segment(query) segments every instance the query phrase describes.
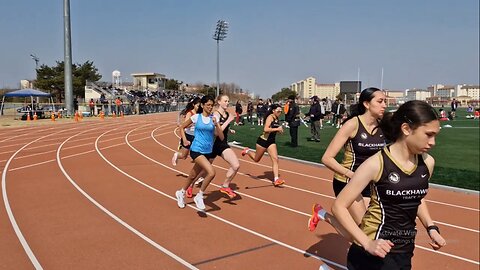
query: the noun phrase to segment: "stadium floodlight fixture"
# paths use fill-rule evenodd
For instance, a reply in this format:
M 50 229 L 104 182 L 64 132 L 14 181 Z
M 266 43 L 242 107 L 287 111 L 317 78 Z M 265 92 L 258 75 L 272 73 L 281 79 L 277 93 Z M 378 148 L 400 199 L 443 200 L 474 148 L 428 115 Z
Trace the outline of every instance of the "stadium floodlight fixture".
M 36 65 L 36 69 L 38 69 L 39 58 L 34 54 L 30 54 L 31 58 L 34 60 Z
M 219 60 L 219 41 L 223 41 L 226 38 L 228 30 L 229 25 L 227 21 L 222 20 L 218 20 L 217 23 L 215 32 L 213 36 L 213 39 L 217 41 L 217 80 L 216 95 L 218 98 L 219 94 L 220 75 Z

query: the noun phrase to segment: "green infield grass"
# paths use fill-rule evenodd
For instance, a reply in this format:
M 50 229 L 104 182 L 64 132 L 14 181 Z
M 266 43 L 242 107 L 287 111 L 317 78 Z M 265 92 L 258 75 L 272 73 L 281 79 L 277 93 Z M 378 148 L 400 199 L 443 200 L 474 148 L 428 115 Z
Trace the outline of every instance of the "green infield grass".
M 479 191 L 480 175 L 479 160 L 480 156 L 479 137 L 479 120 L 467 119 L 465 117 L 466 113 L 463 107 L 457 113 L 457 117 L 452 121 L 441 121 L 442 128 L 436 139 L 436 145 L 430 153 L 435 158 L 436 162 L 434 173 L 431 180 L 433 183 Z M 321 130 L 321 142 L 311 142 L 307 140 L 310 138 L 310 128 L 301 125 L 298 133 L 299 146 L 295 148 L 289 146 L 290 138 L 288 129 L 281 135 L 277 135 L 277 144 L 279 155 L 319 163 L 324 152 L 338 129 L 330 125 L 324 124 L 324 129 Z M 257 138 L 262 133 L 263 127 L 252 125 L 246 121 L 244 126 L 231 126 L 237 132 L 229 135 L 229 141 L 236 141 L 242 146 L 246 146 L 254 149 Z M 340 160 L 343 153 L 339 153 L 336 160 Z

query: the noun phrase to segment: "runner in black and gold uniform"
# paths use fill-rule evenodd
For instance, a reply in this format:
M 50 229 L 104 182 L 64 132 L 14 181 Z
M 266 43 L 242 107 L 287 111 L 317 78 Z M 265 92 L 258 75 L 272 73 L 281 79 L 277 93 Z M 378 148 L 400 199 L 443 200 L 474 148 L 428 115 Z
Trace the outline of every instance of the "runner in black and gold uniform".
M 242 156 L 248 155 L 253 161 L 258 162 L 263 156 L 266 151 L 269 155 L 272 161 L 272 168 L 274 176 L 273 182 L 274 186 L 279 186 L 285 183 L 283 180 L 279 178 L 278 155 L 275 139 L 277 133 L 283 133 L 283 129 L 279 121 L 279 117 L 281 114 L 282 110 L 281 106 L 277 104 L 273 104 L 269 109 L 266 115 L 265 123 L 263 132 L 261 136 L 257 139 L 256 148 L 256 152 L 252 153 L 248 147 L 242 151 Z
M 356 116 L 350 121 L 356 121 L 357 129 L 354 136 L 345 143 L 344 148 L 344 157 L 341 164 L 345 169 L 353 172 L 368 158 L 383 148 L 386 144 L 381 130 L 375 127 L 373 130 L 368 130 L 360 117 Z M 333 185 L 335 195 L 338 196 L 341 190 L 343 189 L 350 179 L 347 175 L 335 171 Z M 370 188 L 367 186 L 362 192 L 362 196 L 369 198 L 370 196 Z
M 447 243 L 439 233 L 439 228 L 433 224 L 424 198 L 428 191 L 428 179 L 432 174 L 435 160 L 425 152 L 435 145 L 435 138 L 439 131 L 439 124 L 437 112 L 426 103 L 421 101 L 409 101 L 401 106 L 394 114 L 385 115 L 379 126 L 383 130 L 385 137 L 393 143 L 365 161 L 357 170 L 351 180 L 338 196 L 332 208 L 333 213 L 342 226 L 354 240 L 348 254 L 347 265 L 349 269 L 411 269 L 411 261 L 415 244 L 416 229 L 415 218 L 419 218 L 432 240 L 431 245 L 434 249 L 439 249 Z M 348 209 L 364 188 L 372 182 L 372 189 L 371 202 L 362 220 L 360 228 L 354 220 Z
M 385 146 L 385 140 L 382 131 L 378 127 L 379 120 L 383 117 L 384 112 L 386 108 L 386 98 L 384 92 L 377 88 L 368 88 L 363 90 L 360 96 L 358 104 L 353 105 L 352 114 L 345 121 L 327 148 L 322 158 L 322 162 L 330 169 L 335 172 L 333 183 L 333 187 L 336 197 L 350 180 L 358 166 L 368 158 L 380 150 Z M 320 204 L 314 204 L 311 218 L 309 219 L 308 226 L 310 232 L 314 230 L 321 219 L 326 221 L 332 225 L 341 235 L 346 236 L 333 216 L 325 211 Z M 349 210 L 357 223 L 360 224 L 363 215 L 366 209 L 370 195 L 370 188 L 367 186 L 359 197 Z M 343 160 L 340 164 L 335 158 L 343 147 L 344 153 Z

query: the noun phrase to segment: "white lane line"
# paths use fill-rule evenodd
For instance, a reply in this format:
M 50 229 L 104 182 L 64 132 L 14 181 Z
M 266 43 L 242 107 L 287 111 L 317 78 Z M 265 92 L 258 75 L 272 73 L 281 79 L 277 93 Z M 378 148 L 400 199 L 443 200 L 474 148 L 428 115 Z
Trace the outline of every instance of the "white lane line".
M 446 256 L 461 260 L 468 262 L 473 264 L 480 265 L 480 262 L 468 259 L 458 256 L 443 252 L 442 251 L 434 250 L 431 248 L 429 248 L 421 246 L 415 245 L 415 247 L 423 250 L 435 253 Z
M 335 199 L 335 197 L 328 195 L 292 186 L 285 185 L 285 187 L 311 194 L 331 199 Z M 441 224 L 448 227 L 452 227 L 457 229 L 464 230 L 476 233 L 480 233 L 479 230 L 469 228 L 461 226 L 434 220 L 435 223 Z M 10 169 L 7 171 L 14 171 L 29 168 L 36 166 L 41 165 L 55 161 L 55 158 L 50 160 L 44 161 Z M 271 181 L 267 179 L 260 178 L 255 176 L 238 172 L 237 174 L 245 176 L 254 179 L 262 181 L 266 183 L 270 183 Z M 62 157 L 62 159 L 87 154 L 95 151 L 93 149 L 88 151 L 82 152 Z M 285 207 L 280 205 L 275 206 L 286 209 L 307 216 L 311 215 L 293 209 L 289 209 Z M 172 151 L 176 151 L 175 150 L 160 142 L 153 136 L 151 136 L 158 144 Z M 101 148 L 101 150 L 107 149 L 113 147 L 124 145 L 126 143 L 120 143 Z M 116 138 L 111 138 L 101 141 L 104 142 L 120 139 L 122 137 L 114 137 Z M 135 142 L 148 139 L 151 137 L 145 137 L 136 140 L 132 140 L 129 142 Z M 68 147 L 62 149 L 69 149 L 77 147 L 84 146 L 91 143 L 86 144 Z M 229 169 L 216 165 L 212 165 L 223 170 L 227 170 Z M 161 133 L 154 136 L 158 136 L 165 135 L 171 132 Z M 22 158 L 27 156 L 22 156 L 20 157 L 16 157 L 15 160 Z M 257 199 L 265 203 L 270 204 L 269 202 Z M 244 194 L 245 196 L 250 197 L 248 194 Z M 213 186 L 215 184 L 212 182 Z M 52 151 L 55 152 L 55 150 Z
M 4 204 L 8 217 L 17 237 L 19 240 L 25 252 L 29 258 L 34 267 L 38 270 L 43 269 L 43 268 L 28 244 L 19 227 L 13 214 L 8 198 L 7 192 L 6 175 L 10 164 L 16 155 L 25 148 L 32 144 L 37 142 L 44 138 L 63 132 L 65 132 L 68 130 L 63 130 L 50 134 L 45 135 L 34 140 L 26 144 L 22 147 L 17 150 L 9 159 L 6 164 L 2 173 L 2 192 Z
M 310 214 L 305 213 L 279 205 L 270 202 L 266 202 L 265 200 L 239 192 L 236 192 L 244 196 L 246 196 L 258 201 L 265 202 L 270 205 L 272 205 L 295 213 L 299 213 L 306 216 L 310 216 Z M 469 259 L 450 254 L 442 252 L 438 252 L 432 249 L 426 248 L 422 246 L 416 245 L 415 246 L 425 250 L 454 258 L 475 264 L 479 264 L 479 262 Z M 154 162 L 162 166 L 182 174 L 188 175 L 175 169 L 169 167 L 158 162 L 142 154 L 141 155 Z M 322 194 L 301 189 L 292 187 L 293 186 L 284 185 L 284 187 L 297 189 L 298 190 L 327 197 L 327 196 Z M 155 131 L 154 129 L 152 132 L 152 137 L 154 141 L 168 149 L 173 150 L 158 141 L 153 134 Z M 461 229 L 462 227 L 445 223 L 441 224 Z M 472 231 L 478 233 L 478 230 L 476 230 L 465 228 L 469 231 Z M 266 180 L 260 179 L 263 181 L 271 183 L 271 180 Z M 227 170 L 227 169 L 219 166 L 215 166 L 222 169 Z M 158 135 L 163 135 L 162 133 Z M 138 152 L 135 148 L 134 150 Z M 330 197 L 334 199 L 334 197 Z M 436 222 L 438 221 L 433 221 Z
M 467 210 L 478 212 L 480 212 L 480 209 L 473 208 L 454 204 L 446 203 L 438 201 L 430 200 L 427 199 L 425 200 L 431 203 L 434 203 L 443 205 L 462 209 Z M 323 178 L 314 176 L 300 173 L 293 171 L 281 169 L 278 170 L 307 177 L 324 181 L 331 182 L 333 181 L 325 178 Z M 251 162 L 253 161 L 248 161 L 241 159 L 239 159 L 239 160 L 252 164 L 259 166 L 270 168 L 272 168 L 268 166 L 263 164 L 257 163 Z M 173 132 L 174 135 L 178 138 L 179 138 L 179 136 L 176 132 L 178 128 L 176 128 Z
M 57 158 L 57 163 L 60 169 L 65 176 L 72 185 L 84 196 L 92 203 L 109 216 L 120 224 L 139 237 L 151 245 L 169 256 L 182 264 L 189 269 L 193 269 L 197 270 L 198 268 L 187 262 L 180 257 L 163 247 L 139 231 L 134 228 L 111 212 L 107 209 L 101 204 L 94 199 L 77 184 L 70 176 L 65 170 L 61 162 L 60 152 L 64 144 L 68 142 L 72 138 L 77 135 L 73 135 L 73 136 L 65 140 L 58 148 L 56 156 Z M 98 147 L 98 141 L 101 136 L 109 132 L 109 130 L 98 137 L 95 142 L 95 148 L 99 155 L 108 163 L 113 166 L 101 153 Z
M 245 231 L 272 242 L 297 252 L 323 261 L 331 264 L 342 269 L 346 269 L 346 267 L 340 264 L 307 252 L 305 251 L 289 245 L 285 243 L 272 238 L 239 225 L 235 223 L 231 222 L 213 214 L 206 212 L 207 215 L 225 223 Z M 121 173 L 128 177 L 139 184 L 176 202 L 176 198 L 156 189 L 149 185 L 145 183 L 130 175 L 116 166 L 104 157 L 102 153 L 98 150 L 99 155 L 111 166 Z M 135 130 L 131 130 L 125 137 L 126 142 L 134 151 L 148 159 L 150 159 L 149 157 L 140 152 L 130 144 L 130 142 L 127 135 Z M 161 163 L 157 163 L 160 165 L 175 172 L 185 175 L 187 174 L 169 167 Z M 187 206 L 198 211 L 198 209 L 191 205 L 187 204 Z M 167 134 L 171 132 L 165 133 Z

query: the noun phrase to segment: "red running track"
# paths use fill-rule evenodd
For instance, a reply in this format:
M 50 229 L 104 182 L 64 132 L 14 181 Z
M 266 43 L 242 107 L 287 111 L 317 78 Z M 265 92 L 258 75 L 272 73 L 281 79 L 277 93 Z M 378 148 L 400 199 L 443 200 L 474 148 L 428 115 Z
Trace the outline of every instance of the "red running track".
M 333 269 L 345 269 L 347 251 L 349 244 L 328 225 L 322 222 L 313 234 L 306 227 L 312 203 L 319 202 L 329 209 L 334 201 L 331 185 L 332 172 L 322 167 L 284 159 L 280 160 L 281 176 L 287 181 L 285 186 L 276 188 L 271 185 L 270 161 L 265 157 L 258 165 L 242 157 L 240 172 L 233 181 L 239 197 L 231 201 L 217 190 L 229 166 L 219 158 L 214 163 L 217 175 L 206 193 L 207 213 L 197 212 L 190 199 L 185 209 L 178 209 L 174 195 L 193 164 L 188 160 L 181 160 L 175 168 L 171 164 L 171 157 L 179 142 L 175 129 L 176 112 L 65 124 L 53 123 L 49 126 L 0 129 L 0 165 L 2 169 L 1 193 L 3 205 L 0 211 L 0 269 L 318 269 L 323 262 Z M 432 187 L 427 197 L 431 214 L 449 244 L 437 253 L 428 246 L 428 236 L 420 227 L 413 262 L 414 269 L 479 269 L 479 196 Z M 233 149 L 239 156 L 241 150 Z

